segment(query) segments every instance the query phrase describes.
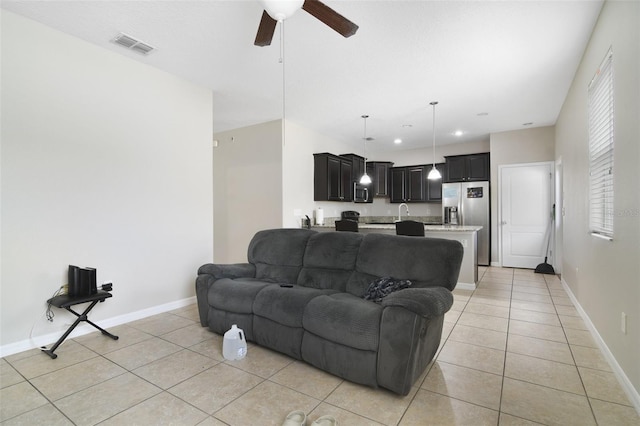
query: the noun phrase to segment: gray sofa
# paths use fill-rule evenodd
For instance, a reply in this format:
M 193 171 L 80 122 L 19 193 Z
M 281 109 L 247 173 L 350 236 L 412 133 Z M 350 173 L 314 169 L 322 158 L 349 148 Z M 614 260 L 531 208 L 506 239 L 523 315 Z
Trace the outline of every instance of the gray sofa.
M 383 387 L 401 395 L 406 395 L 433 357 L 440 343 L 444 315 L 453 303 L 452 291 L 456 284 L 463 254 L 462 245 L 457 241 L 417 237 L 336 232 L 317 232 L 305 229 L 272 229 L 258 232 L 249 243 L 248 263 L 230 264 L 206 264 L 199 268 L 196 283 L 197 300 L 201 324 L 222 335 L 234 324 L 243 329 L 248 340 L 298 359 L 350 381 L 374 387 Z M 412 286 L 388 294 L 380 303 L 362 299 L 370 284 L 377 278 L 388 277 L 411 280 Z M 279 284 L 294 284 L 285 288 Z

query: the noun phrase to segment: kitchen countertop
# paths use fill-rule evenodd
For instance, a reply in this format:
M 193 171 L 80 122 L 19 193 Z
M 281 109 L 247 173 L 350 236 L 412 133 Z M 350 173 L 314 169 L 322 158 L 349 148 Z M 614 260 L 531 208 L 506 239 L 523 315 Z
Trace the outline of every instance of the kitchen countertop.
M 478 278 L 477 255 L 477 233 L 483 226 L 467 226 L 432 224 L 423 222 L 425 230 L 425 237 L 430 238 L 440 238 L 459 241 L 464 249 L 464 251 L 457 286 L 464 289 L 471 290 L 475 289 Z M 391 235 L 396 235 L 395 222 L 386 222 L 384 223 L 374 223 L 358 222 L 359 232 L 363 234 L 377 233 Z M 313 229 L 319 232 L 336 232 L 334 224 L 326 224 L 323 226 L 312 226 Z
M 483 226 L 469 226 L 447 225 L 433 225 L 425 224 L 425 232 L 472 232 L 479 231 Z M 364 229 L 395 230 L 395 224 L 377 224 L 359 223 L 359 229 Z M 326 226 L 318 226 L 316 225 L 311 228 L 334 228 L 334 226 L 324 225 Z

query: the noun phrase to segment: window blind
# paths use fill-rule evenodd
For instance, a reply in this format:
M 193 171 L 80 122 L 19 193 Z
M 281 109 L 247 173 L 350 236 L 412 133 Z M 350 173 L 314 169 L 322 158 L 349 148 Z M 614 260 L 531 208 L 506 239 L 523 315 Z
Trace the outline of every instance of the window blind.
M 605 58 L 588 87 L 588 115 L 589 137 L 589 222 L 590 233 L 608 238 L 613 238 L 614 180 L 614 86 L 613 75 L 613 53 L 610 48 Z

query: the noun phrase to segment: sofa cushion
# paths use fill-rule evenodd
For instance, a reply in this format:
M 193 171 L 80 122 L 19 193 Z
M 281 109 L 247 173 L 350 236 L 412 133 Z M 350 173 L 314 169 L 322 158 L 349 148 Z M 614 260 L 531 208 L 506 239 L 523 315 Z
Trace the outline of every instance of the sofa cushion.
M 307 287 L 326 289 L 332 289 L 344 292 L 348 281 L 354 269 L 363 235 L 354 233 L 317 233 L 309 238 L 304 257 L 303 267 L 298 277 L 298 284 Z
M 338 293 L 330 295 L 322 295 L 314 298 L 308 303 L 303 315 L 303 325 L 306 330 L 324 339 L 350 347 L 362 350 L 376 351 L 379 343 L 379 330 L 382 307 L 377 304 L 346 293 Z
M 257 294 L 253 306 L 253 312 L 257 315 L 271 320 L 277 323 L 291 327 L 302 327 L 302 319 L 304 310 L 310 300 L 320 295 L 335 293 L 335 290 L 325 290 L 301 287 L 296 285 L 290 288 L 272 285 L 264 288 Z
M 460 242 L 454 240 L 377 234 L 373 233 L 364 235 L 356 264 L 356 271 L 360 274 L 354 274 L 347 286 L 347 292 L 361 297 L 370 281 L 363 283 L 362 274 L 372 274 L 378 277 L 387 276 L 392 276 L 397 279 L 407 279 L 411 281 L 413 288 L 440 286 L 453 290 L 456 285 L 463 253 L 463 248 Z
M 273 284 L 250 278 L 242 279 L 234 279 L 224 278 L 214 282 L 211 287 L 208 293 L 208 302 L 211 307 L 216 308 L 223 311 L 252 314 L 253 312 L 253 304 L 257 294 L 264 288 L 268 286 L 276 286 Z
M 256 278 L 268 281 L 286 283 L 296 283 L 298 275 L 303 263 L 303 258 L 308 239 L 317 232 L 305 229 L 272 229 L 257 232 L 249 244 L 248 253 L 248 261 L 256 266 Z

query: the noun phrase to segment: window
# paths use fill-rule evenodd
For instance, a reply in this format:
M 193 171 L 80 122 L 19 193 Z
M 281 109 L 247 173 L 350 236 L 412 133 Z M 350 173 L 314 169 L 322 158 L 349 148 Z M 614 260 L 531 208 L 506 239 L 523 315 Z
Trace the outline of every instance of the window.
M 605 58 L 588 87 L 589 164 L 589 227 L 592 234 L 610 239 L 613 237 L 614 179 L 614 88 L 612 63 L 613 53 L 610 48 Z

